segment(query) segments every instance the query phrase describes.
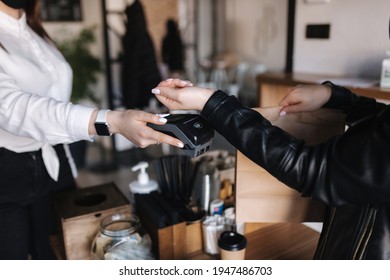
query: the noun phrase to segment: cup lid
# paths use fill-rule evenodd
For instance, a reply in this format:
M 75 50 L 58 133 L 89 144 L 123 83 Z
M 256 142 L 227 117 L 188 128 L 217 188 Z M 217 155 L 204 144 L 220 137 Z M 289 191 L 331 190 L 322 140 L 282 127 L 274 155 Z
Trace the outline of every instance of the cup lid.
M 246 247 L 247 242 L 246 237 L 234 231 L 225 231 L 220 234 L 220 236 L 218 240 L 218 246 L 222 249 L 230 251 L 237 251 L 242 249 Z

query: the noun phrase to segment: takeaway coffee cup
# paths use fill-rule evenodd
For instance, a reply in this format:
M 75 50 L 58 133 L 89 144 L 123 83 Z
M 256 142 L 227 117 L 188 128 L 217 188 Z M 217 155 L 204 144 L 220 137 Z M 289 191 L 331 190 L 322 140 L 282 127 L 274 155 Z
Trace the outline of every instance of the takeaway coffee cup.
M 218 240 L 218 245 L 220 249 L 221 257 L 222 260 L 243 260 L 245 257 L 245 253 L 247 242 L 246 237 L 238 233 L 235 231 L 225 231 L 220 234 L 220 236 Z

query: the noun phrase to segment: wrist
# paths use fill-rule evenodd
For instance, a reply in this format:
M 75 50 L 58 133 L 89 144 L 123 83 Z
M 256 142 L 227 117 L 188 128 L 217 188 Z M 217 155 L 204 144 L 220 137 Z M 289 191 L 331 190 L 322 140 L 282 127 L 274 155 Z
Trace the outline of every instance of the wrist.
M 211 97 L 216 91 L 215 89 L 205 88 L 201 95 L 200 100 L 201 101 L 198 110 L 201 111 L 202 111 L 204 107 L 208 101 Z
M 109 123 L 110 127 L 110 132 L 113 134 L 120 133 L 120 119 L 122 118 L 123 112 L 124 111 L 109 111 L 107 115 L 107 122 Z
M 329 96 L 329 99 L 332 93 L 334 88 L 334 84 L 333 83 L 329 81 L 326 81 L 321 84 L 327 91 L 327 96 Z
M 328 102 L 330 99 L 331 98 L 334 87 L 334 84 L 329 81 L 326 81 L 321 84 L 323 87 L 325 91 L 324 98 L 324 104 Z

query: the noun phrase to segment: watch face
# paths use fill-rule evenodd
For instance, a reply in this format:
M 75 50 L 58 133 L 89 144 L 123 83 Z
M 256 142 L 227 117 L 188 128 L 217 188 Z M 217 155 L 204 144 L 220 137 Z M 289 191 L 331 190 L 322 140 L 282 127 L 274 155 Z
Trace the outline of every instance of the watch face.
M 105 123 L 97 123 L 93 124 L 95 125 L 95 130 L 96 128 L 97 135 L 106 136 L 110 136 L 111 134 L 109 130 L 109 128 L 107 124 Z

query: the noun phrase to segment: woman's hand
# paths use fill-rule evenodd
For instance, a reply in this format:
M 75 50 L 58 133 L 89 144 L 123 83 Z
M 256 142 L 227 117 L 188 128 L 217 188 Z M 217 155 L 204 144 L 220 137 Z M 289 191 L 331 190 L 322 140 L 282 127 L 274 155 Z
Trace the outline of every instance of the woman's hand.
M 110 132 L 120 134 L 139 147 L 144 148 L 150 145 L 164 143 L 181 148 L 185 147 L 184 146 L 183 142 L 166 134 L 159 132 L 147 126 L 147 123 L 152 123 L 158 125 L 162 125 L 166 123 L 167 119 L 158 115 L 138 110 L 126 110 L 122 111 L 114 110 L 107 113 L 107 120 L 110 125 Z M 158 85 L 165 89 L 178 89 L 192 86 L 192 82 L 176 79 L 168 79 L 159 83 L 161 84 Z M 96 118 L 97 110 L 95 110 L 91 116 L 89 127 L 89 132 L 91 135 L 96 133 L 94 126 L 94 121 Z
M 159 83 L 158 87 L 165 87 L 178 88 L 182 88 L 190 86 L 194 86 L 193 85 L 190 81 L 178 79 L 169 78 L 169 79 L 164 80 Z
M 166 123 L 167 119 L 154 114 L 149 113 L 139 110 L 127 110 L 123 111 L 110 111 L 107 115 L 107 120 L 110 125 L 110 131 L 113 133 L 118 133 L 122 135 L 130 141 L 142 148 L 155 144 L 166 143 L 176 147 L 183 148 L 184 146 L 183 142 L 166 134 L 159 132 L 147 126 L 147 123 L 151 123 L 161 125 Z
M 160 102 L 165 105 L 168 109 L 173 110 L 197 110 L 201 111 L 209 98 L 214 93 L 215 89 L 211 89 L 198 87 L 194 86 L 189 82 L 184 81 L 177 79 L 167 80 L 162 82 L 155 88 L 152 91 Z
M 294 112 L 311 111 L 321 108 L 329 99 L 331 95 L 331 87 L 324 85 L 298 85 L 291 90 L 280 102 L 279 105 L 283 107 L 280 112 L 280 116 L 290 113 Z

